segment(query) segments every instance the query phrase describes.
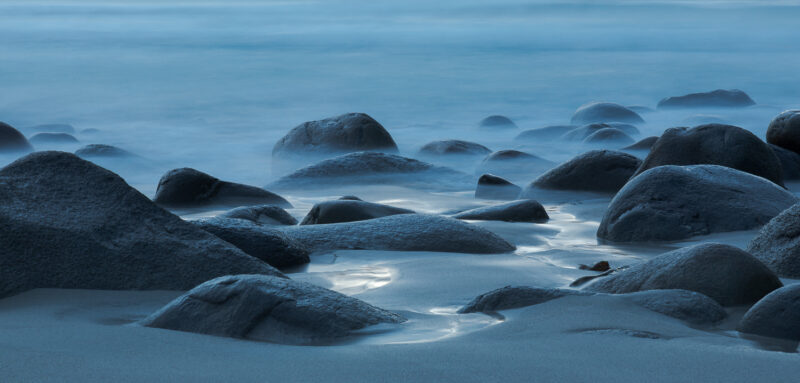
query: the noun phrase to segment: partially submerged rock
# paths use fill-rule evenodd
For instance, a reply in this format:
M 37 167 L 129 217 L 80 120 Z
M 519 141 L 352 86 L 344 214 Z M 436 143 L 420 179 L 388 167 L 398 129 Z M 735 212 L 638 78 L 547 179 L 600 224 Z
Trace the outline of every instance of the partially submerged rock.
M 102 158 L 134 158 L 139 159 L 139 156 L 128 151 L 111 145 L 99 144 L 90 144 L 78 149 L 75 153 L 77 156 L 85 159 Z
M 488 173 L 513 176 L 521 175 L 530 177 L 533 174 L 537 174 L 550 168 L 556 164 L 550 161 L 529 153 L 516 150 L 501 150 L 492 153 L 483 160 L 476 170 L 479 174 L 484 173 Z
M 301 265 L 310 262 L 309 251 L 301 244 L 281 233 L 245 220 L 230 218 L 215 217 L 214 218 L 192 221 L 196 226 L 232 244 L 249 255 L 259 259 L 277 268 L 283 268 Z
M 33 148 L 23 134 L 16 129 L 6 123 L 0 122 L 0 153 L 5 152 L 29 152 L 33 150 Z
M 773 291 L 762 299 L 749 309 L 741 320 L 737 328 L 741 332 L 770 337 L 800 341 L 800 284 L 793 284 Z
M 577 290 L 532 287 L 526 286 L 507 286 L 479 295 L 457 311 L 462 314 L 480 312 L 488 313 L 540 304 L 552 300 L 568 296 L 576 296 L 574 295 L 586 296 L 593 295 L 593 293 Z
M 797 197 L 774 183 L 760 177 L 730 168 L 715 165 L 674 166 L 668 165 L 651 169 L 633 178 L 618 192 L 609 205 L 600 224 L 597 234 L 599 238 L 616 242 L 661 241 L 677 240 L 712 233 L 754 229 L 763 225 L 782 211 L 797 202 Z
M 523 191 L 522 196 L 533 195 L 535 188 L 559 190 L 568 190 L 602 192 L 615 192 L 622 188 L 641 163 L 639 159 L 629 154 L 621 152 L 608 150 L 594 150 L 582 154 L 548 171 L 536 179 Z
M 746 93 L 737 89 L 728 90 L 718 89 L 710 92 L 693 93 L 681 96 L 676 96 L 664 98 L 658 103 L 657 108 L 661 109 L 668 108 L 686 108 L 709 107 L 744 107 L 756 104 Z
M 531 129 L 523 131 L 515 137 L 515 141 L 527 141 L 531 142 L 544 141 L 551 141 L 559 138 L 568 132 L 579 127 L 575 125 L 553 125 L 535 129 Z
M 631 137 L 621 130 L 616 128 L 604 128 L 599 130 L 598 130 L 586 137 L 583 142 L 587 144 L 595 144 L 612 143 L 621 145 L 635 142 Z
M 800 278 L 800 204 L 796 204 L 783 211 L 764 225 L 748 245 L 747 250 L 780 276 L 791 278 Z
M 80 142 L 73 136 L 67 133 L 38 133 L 29 138 L 29 142 L 36 145 L 49 144 L 76 144 Z
M 497 200 L 512 200 L 517 199 L 522 189 L 509 181 L 497 176 L 490 174 L 484 174 L 479 178 L 475 193 L 475 198 Z
M 180 168 L 171 170 L 164 174 L 159 181 L 154 201 L 159 204 L 166 206 L 181 207 L 191 207 L 215 204 L 232 205 L 257 204 L 270 204 L 282 207 L 293 207 L 290 203 L 281 196 L 258 187 L 225 181 L 191 168 Z
M 357 200 L 338 200 L 326 201 L 315 204 L 299 225 L 329 224 L 334 223 L 359 221 L 400 214 L 415 214 L 412 210 L 381 204 Z
M 617 123 L 593 123 L 584 125 L 571 130 L 564 134 L 561 138 L 562 140 L 586 142 L 587 139 L 597 133 L 603 131 L 599 135 L 592 139 L 592 141 L 604 139 L 610 137 L 623 137 L 618 133 L 622 133 L 625 135 L 638 135 L 639 131 L 635 126 L 627 124 Z
M 592 102 L 583 105 L 576 110 L 571 119 L 571 123 L 576 124 L 586 124 L 602 122 L 612 122 L 641 123 L 645 121 L 637 113 L 630 109 L 619 104 L 607 102 Z
M 425 145 L 419 150 L 419 154 L 425 156 L 450 155 L 477 156 L 485 155 L 492 152 L 491 150 L 484 146 L 477 143 L 460 140 L 443 140 L 439 141 L 434 141 Z
M 217 216 L 223 218 L 243 219 L 257 224 L 268 225 L 295 225 L 299 222 L 281 207 L 275 205 L 267 204 L 268 205 L 245 206 L 232 209 Z
M 800 110 L 789 110 L 781 113 L 770 122 L 766 135 L 767 142 L 774 145 L 787 149 L 796 153 L 800 153 Z
M 501 204 L 477 208 L 469 210 L 453 215 L 454 218 L 468 220 L 484 220 L 514 222 L 531 222 L 540 223 L 545 222 L 550 219 L 543 206 L 537 201 L 528 199 L 509 202 Z
M 309 121 L 299 125 L 291 130 L 273 146 L 272 157 L 283 157 L 302 156 L 310 154 L 318 155 L 324 152 L 337 154 L 364 151 L 397 152 L 397 146 L 393 139 L 383 126 L 368 115 L 363 113 L 350 113 L 315 121 Z
M 483 119 L 478 125 L 482 128 L 488 128 L 492 129 L 499 128 L 503 128 L 516 129 L 517 126 L 512 120 L 505 116 L 499 115 L 493 115 Z
M 382 323 L 399 323 L 406 320 L 399 315 L 373 306 L 360 300 L 310 284 L 287 279 L 255 275 L 232 275 L 211 280 L 199 285 L 140 322 L 143 326 L 213 335 L 287 344 L 305 344 L 326 343 L 346 337 L 363 328 Z
M 591 266 L 585 265 L 583 264 L 579 265 L 579 269 L 584 270 L 603 272 L 610 270 L 610 265 L 608 261 L 600 261 Z

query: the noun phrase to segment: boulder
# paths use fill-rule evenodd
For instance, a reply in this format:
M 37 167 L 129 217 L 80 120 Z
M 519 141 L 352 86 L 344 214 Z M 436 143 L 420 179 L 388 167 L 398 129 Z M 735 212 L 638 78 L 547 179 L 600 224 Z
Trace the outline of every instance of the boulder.
M 29 138 L 30 143 L 37 145 L 45 144 L 76 144 L 80 142 L 73 136 L 67 133 L 38 133 Z
M 340 197 L 339 200 L 349 200 L 362 201 L 362 199 L 356 196 L 352 195 L 347 195 Z
M 488 313 L 535 305 L 567 296 L 586 296 L 593 295 L 593 293 L 578 290 L 574 290 L 551 288 L 546 288 L 523 286 L 507 286 L 482 294 L 478 296 L 457 311 L 462 314 L 479 312 Z
M 650 290 L 681 289 L 701 293 L 715 300 L 724 306 L 751 304 L 757 301 L 770 292 L 783 286 L 777 276 L 755 257 L 737 247 L 715 243 L 704 243 L 671 251 L 660 255 L 650 260 L 601 278 L 585 287 L 585 291 L 619 294 Z
M 311 252 L 351 249 L 413 251 L 450 252 L 480 254 L 505 253 L 513 251 L 515 247 L 495 234 L 481 227 L 448 217 L 423 214 L 398 214 L 369 220 L 321 225 L 283 226 L 273 227 L 308 248 Z
M 635 151 L 649 151 L 659 138 L 658 136 L 650 136 L 639 141 L 631 145 L 622 148 L 622 150 Z
M 783 211 L 764 225 L 748 245 L 747 250 L 780 276 L 791 278 L 800 278 L 800 205 L 796 204 Z
M 571 124 L 586 124 L 608 122 L 643 123 L 644 121 L 637 113 L 630 109 L 619 104 L 607 102 L 592 102 L 583 105 L 576 110 L 571 119 Z
M 797 197 L 773 183 L 762 178 L 730 168 L 715 165 L 674 166 L 668 165 L 651 169 L 630 180 L 615 196 L 604 214 L 597 233 L 599 238 L 616 242 L 657 241 L 677 240 L 712 233 L 754 229 L 761 226 L 797 201 Z
M 736 126 L 716 124 L 706 124 L 691 129 L 685 128 L 668 128 L 657 141 L 637 171 L 637 175 L 649 169 L 665 165 L 693 165 L 706 164 L 726 166 L 756 175 L 770 180 L 779 185 L 783 186 L 782 171 L 780 161 L 771 148 L 752 133 Z
M 282 207 L 292 207 L 292 205 L 281 196 L 257 187 L 219 180 L 215 177 L 191 168 L 180 168 L 171 170 L 164 174 L 159 181 L 154 200 L 158 204 L 175 207 L 189 207 L 218 204 L 223 205 L 266 204 L 270 204 Z
M 342 199 L 321 202 L 314 205 L 306 216 L 300 223 L 300 225 L 309 225 L 359 221 L 400 214 L 416 214 L 412 210 L 381 204 L 356 200 L 340 200 Z
M 593 123 L 591 124 L 584 125 L 567 132 L 561 138 L 568 141 L 585 141 L 590 136 L 602 130 L 609 129 L 615 129 L 627 135 L 635 135 L 639 134 L 639 130 L 635 126 L 627 124 L 609 123 Z M 601 137 L 606 134 L 615 134 L 614 131 L 606 131 Z
M 791 180 L 796 180 L 800 179 L 800 154 L 784 148 L 772 144 L 768 144 L 780 161 L 782 172 L 782 177 L 784 181 Z
M 781 113 L 770 122 L 766 135 L 767 142 L 774 145 L 784 148 L 800 154 L 800 110 L 789 110 Z
M 749 333 L 763 336 L 800 341 L 800 284 L 793 284 L 773 291 L 758 302 L 747 311 L 738 325 L 737 330 L 744 333 Z
M 544 208 L 538 201 L 527 199 L 529 200 L 519 200 L 501 204 L 477 208 L 469 210 L 453 215 L 454 218 L 466 220 L 484 220 L 514 222 L 529 222 L 542 223 L 548 221 L 549 217 Z
M 479 178 L 475 193 L 475 198 L 495 200 L 512 200 L 517 199 L 522 189 L 518 186 L 500 177 L 490 174 L 484 174 Z
M 621 130 L 616 128 L 605 128 L 598 130 L 586 137 L 583 142 L 587 144 L 599 144 L 610 143 L 622 145 L 627 144 L 634 143 L 634 139 L 632 138 Z
M 491 150 L 484 146 L 473 142 L 458 140 L 443 140 L 441 141 L 433 141 L 423 146 L 419 151 L 419 155 L 426 156 L 450 155 L 481 156 L 492 152 Z
M 501 150 L 492 153 L 486 157 L 476 169 L 478 174 L 484 173 L 488 173 L 504 175 L 523 175 L 528 177 L 532 174 L 536 174 L 549 169 L 555 165 L 553 162 L 547 160 L 532 154 L 516 150 Z
M 29 152 L 33 150 L 33 148 L 23 134 L 16 129 L 6 123 L 0 122 L 0 153 L 5 152 Z
M 480 121 L 479 127 L 484 128 L 496 129 L 497 128 L 509 128 L 516 129 L 517 125 L 513 121 L 507 117 L 500 115 L 493 115 L 488 117 L 487 117 Z
M 324 152 L 341 154 L 345 153 L 366 151 L 397 152 L 397 146 L 393 139 L 383 126 L 368 115 L 363 113 L 350 113 L 315 121 L 309 121 L 299 125 L 291 130 L 273 146 L 272 157 L 279 157 L 304 156 L 310 154 L 318 155 Z
M 516 136 L 514 140 L 517 141 L 528 141 L 532 142 L 547 141 L 551 141 L 559 138 L 568 132 L 579 127 L 575 125 L 555 125 L 553 126 L 548 126 L 541 128 L 525 130 Z
M 58 123 L 54 124 L 44 124 L 33 126 L 28 127 L 23 130 L 31 132 L 41 132 L 58 133 L 75 134 L 76 130 L 72 125 L 66 124 L 61 124 Z
M 282 233 L 259 225 L 249 221 L 239 219 L 214 217 L 214 218 L 192 221 L 196 226 L 239 248 L 247 254 L 263 261 L 276 268 L 284 268 L 310 263 L 309 251 L 301 244 L 293 240 Z
M 709 107 L 744 107 L 756 104 L 745 92 L 737 89 L 729 90 L 718 89 L 710 92 L 693 93 L 681 96 L 676 96 L 664 98 L 657 104 L 657 108 L 661 109 L 670 108 L 686 108 Z
M 139 156 L 123 149 L 114 146 L 102 144 L 90 144 L 79 149 L 74 153 L 79 157 L 84 159 L 103 158 L 140 158 Z
M 245 206 L 233 209 L 217 216 L 223 218 L 243 219 L 257 224 L 266 225 L 295 225 L 299 222 L 281 207 L 274 205 L 266 204 L 268 205 Z
M 554 168 L 537 178 L 523 191 L 522 196 L 533 195 L 535 188 L 559 190 L 569 190 L 614 193 L 622 188 L 641 163 L 639 159 L 629 154 L 621 152 L 608 150 L 594 150 L 582 154 Z
M 399 315 L 373 306 L 365 302 L 312 284 L 286 279 L 256 275 L 232 275 L 211 280 L 200 285 L 174 300 L 158 311 L 140 322 L 143 326 L 181 331 L 286 344 L 312 344 L 327 343 L 345 338 L 366 327 L 382 323 L 399 323 L 406 320 Z
M 36 288 L 118 289 L 145 290 L 186 290 L 204 281 L 223 275 L 245 273 L 283 275 L 269 265 L 244 253 L 232 245 L 202 230 L 159 207 L 115 174 L 69 153 L 59 152 L 37 152 L 22 158 L 0 170 L 0 294 L 0 298 Z

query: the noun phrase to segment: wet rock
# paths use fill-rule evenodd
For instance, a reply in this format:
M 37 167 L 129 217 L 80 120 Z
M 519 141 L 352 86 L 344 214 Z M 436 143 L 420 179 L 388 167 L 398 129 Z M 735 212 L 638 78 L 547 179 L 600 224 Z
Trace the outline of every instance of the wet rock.
M 29 139 L 30 143 L 35 145 L 50 144 L 76 144 L 80 142 L 73 136 L 69 134 L 65 133 L 37 133 Z
M 326 201 L 315 204 L 299 225 L 329 224 L 334 223 L 359 221 L 400 214 L 416 214 L 412 210 L 381 204 L 356 200 L 338 200 Z
M 419 155 L 427 156 L 450 155 L 479 156 L 485 155 L 492 152 L 491 150 L 484 146 L 473 142 L 458 140 L 444 140 L 440 141 L 433 141 L 423 146 L 419 151 Z
M 488 128 L 492 129 L 501 128 L 507 128 L 516 129 L 517 125 L 513 121 L 507 117 L 499 115 L 493 115 L 483 119 L 479 125 L 482 128 Z
M 769 143 L 770 147 L 776 155 L 780 162 L 782 171 L 782 176 L 783 180 L 796 180 L 800 179 L 800 154 Z
M 622 150 L 635 151 L 649 151 L 659 138 L 658 136 L 650 136 L 639 141 L 631 145 L 622 148 Z
M 571 123 L 576 124 L 586 124 L 608 122 L 641 123 L 645 121 L 637 113 L 619 104 L 607 102 L 591 102 L 579 107 L 573 115 L 571 119 Z
M 477 208 L 469 210 L 453 215 L 454 218 L 466 220 L 484 220 L 514 222 L 529 222 L 542 223 L 548 221 L 549 217 L 544 208 L 538 201 L 527 199 L 529 200 L 521 200 L 495 205 Z
M 706 124 L 728 124 L 729 122 L 721 116 L 704 114 L 696 114 L 687 117 L 682 120 L 683 124 L 691 126 Z
M 583 142 L 587 144 L 595 144 L 610 143 L 622 145 L 632 143 L 635 141 L 631 137 L 622 131 L 616 128 L 604 128 L 599 130 L 598 130 L 586 137 Z
M 600 279 L 584 288 L 586 291 L 619 294 L 650 290 L 681 289 L 701 293 L 715 300 L 724 306 L 750 304 L 757 301 L 770 292 L 782 286 L 777 276 L 755 257 L 744 251 L 733 246 L 714 243 L 705 243 L 678 249 L 662 254 L 650 260 Z
M 362 199 L 356 196 L 352 195 L 347 195 L 340 197 L 339 200 L 349 200 L 362 201 Z
M 800 284 L 794 284 L 773 291 L 762 299 L 749 309 L 741 320 L 737 329 L 741 332 L 776 338 L 800 341 Z
M 737 89 L 729 90 L 718 89 L 710 92 L 693 93 L 681 96 L 676 96 L 664 98 L 657 104 L 657 108 L 661 109 L 670 108 L 686 108 L 709 107 L 744 107 L 756 104 L 745 92 Z
M 266 204 L 268 205 L 245 206 L 233 209 L 219 215 L 217 217 L 226 218 L 243 219 L 257 224 L 266 225 L 295 225 L 299 222 L 281 207 L 274 205 Z
M 576 295 L 585 296 L 593 295 L 592 293 L 576 290 L 532 287 L 526 286 L 508 286 L 479 295 L 457 312 L 462 314 L 469 313 L 482 312 L 487 313 L 535 305 L 567 296 L 572 296 Z
M 397 152 L 397 146 L 393 139 L 383 126 L 368 115 L 363 113 L 350 113 L 315 121 L 306 122 L 292 129 L 273 146 L 272 157 L 280 157 L 303 156 L 309 154 L 317 155 L 322 152 L 335 153 L 339 154 L 344 153 L 368 151 L 391 152 Z
M 789 110 L 781 113 L 770 122 L 766 135 L 767 142 L 774 145 L 784 148 L 800 154 L 800 110 Z
M 555 165 L 555 163 L 529 153 L 515 150 L 502 150 L 489 154 L 476 169 L 478 174 L 485 173 L 514 176 L 516 175 L 523 176 L 528 176 L 548 170 Z
M 640 133 L 635 126 L 627 124 L 605 123 L 593 123 L 578 127 L 564 134 L 561 138 L 568 141 L 581 141 L 585 142 L 587 138 L 600 131 L 605 131 L 605 133 L 601 133 L 600 137 L 607 135 L 618 135 L 618 131 L 628 135 L 635 135 Z M 607 129 L 616 129 L 616 131 L 612 130 L 604 130 Z
M 796 204 L 783 211 L 764 225 L 748 245 L 747 250 L 764 263 L 772 270 L 782 277 L 795 278 L 800 278 L 800 205 Z
M 143 326 L 221 336 L 288 344 L 305 344 L 326 343 L 352 335 L 356 330 L 382 323 L 398 323 L 406 320 L 398 315 L 345 295 L 307 283 L 274 277 L 253 275 L 234 275 L 214 279 L 200 285 L 176 299 L 141 322 Z
M 76 130 L 72 125 L 66 124 L 40 124 L 42 125 L 31 126 L 24 129 L 29 132 L 41 132 L 58 133 L 75 134 Z
M 579 265 L 579 269 L 584 270 L 603 272 L 610 270 L 610 266 L 608 262 L 606 261 L 601 261 L 596 263 L 592 266 L 585 265 L 583 264 Z
M 712 233 L 754 229 L 764 224 L 797 201 L 797 197 L 766 179 L 723 166 L 711 165 L 677 166 L 667 165 L 651 169 L 630 180 L 617 194 L 611 202 L 602 219 L 597 234 L 599 238 L 617 242 L 656 241 L 677 240 Z
M 475 198 L 495 200 L 512 200 L 517 199 L 522 189 L 518 186 L 500 177 L 489 174 L 484 174 L 479 178 L 475 193 Z
M 555 125 L 541 128 L 527 130 L 523 131 L 515 137 L 515 141 L 527 141 L 531 142 L 550 141 L 558 139 L 568 132 L 579 127 L 575 125 Z
M 103 158 L 140 158 L 139 156 L 123 149 L 114 146 L 102 144 L 90 144 L 78 149 L 74 154 L 84 159 Z
M 33 148 L 23 134 L 8 124 L 0 122 L 0 153 L 7 152 L 29 152 L 33 150 Z
M 594 150 L 582 154 L 554 168 L 537 178 L 523 191 L 522 196 L 535 194 L 535 188 L 560 190 L 569 190 L 603 192 L 615 192 L 622 188 L 641 163 L 639 159 L 627 153 L 607 150 Z
M 115 174 L 69 153 L 59 152 L 37 152 L 22 158 L 0 170 L 0 244 L 0 298 L 36 288 L 122 289 L 139 290 L 185 290 L 202 282 L 222 275 L 243 273 L 283 275 L 267 264 L 247 255 L 232 245 L 202 230 L 157 206 Z
M 217 204 L 225 205 L 270 204 L 282 207 L 293 207 L 290 203 L 278 195 L 257 187 L 224 181 L 194 169 L 188 168 L 180 168 L 168 171 L 159 181 L 154 200 L 157 203 L 165 206 L 188 207 Z

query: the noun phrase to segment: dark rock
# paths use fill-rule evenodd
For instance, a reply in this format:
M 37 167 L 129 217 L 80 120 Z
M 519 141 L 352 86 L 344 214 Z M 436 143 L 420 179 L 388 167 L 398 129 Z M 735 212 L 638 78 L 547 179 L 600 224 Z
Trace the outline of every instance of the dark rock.
M 594 295 L 592 293 L 576 290 L 531 287 L 527 286 L 508 286 L 479 295 L 475 298 L 457 312 L 463 314 L 481 312 L 487 313 L 535 305 L 567 296 L 573 296 L 578 295 L 585 296 Z
M 685 108 L 708 107 L 744 107 L 756 104 L 746 93 L 738 89 L 728 90 L 719 89 L 710 92 L 694 93 L 681 96 L 676 96 L 664 98 L 658 103 L 657 108 Z
M 267 264 L 247 255 L 240 250 L 157 206 L 115 174 L 69 153 L 59 152 L 37 152 L 22 158 L 0 170 L 0 294 L 0 298 L 36 288 L 53 288 L 157 290 L 185 290 L 202 282 L 222 275 L 243 273 L 283 275 Z
M 515 140 L 522 141 L 549 141 L 557 139 L 561 137 L 568 132 L 579 127 L 575 125 L 556 125 L 554 126 L 549 126 L 541 128 L 533 129 L 523 131 L 515 137 Z
M 326 201 L 315 204 L 299 225 L 329 224 L 334 223 L 359 221 L 400 214 L 416 214 L 412 210 L 395 207 L 387 205 L 357 200 L 343 200 L 338 200 Z
M 584 285 L 593 280 L 600 278 L 605 277 L 621 270 L 627 269 L 630 266 L 623 266 L 621 267 L 607 270 L 599 274 L 595 275 L 590 275 L 581 277 L 570 283 L 569 287 L 579 287 Z
M 534 194 L 532 189 L 536 188 L 560 190 L 570 190 L 604 192 L 615 192 L 622 188 L 641 163 L 639 159 L 627 153 L 607 150 L 594 150 L 582 154 L 550 170 L 533 181 L 523 192 L 522 196 Z
M 576 124 L 584 124 L 609 122 L 641 123 L 645 121 L 635 112 L 619 104 L 607 102 L 591 102 L 578 108 L 571 118 L 571 123 Z
M 766 135 L 767 142 L 774 145 L 784 148 L 800 154 L 800 110 L 789 110 L 781 113 L 770 122 Z
M 141 322 L 144 326 L 221 336 L 288 344 L 307 344 L 326 343 L 351 335 L 357 330 L 381 323 L 399 323 L 406 320 L 399 315 L 383 310 L 351 297 L 307 283 L 272 277 L 253 275 L 233 275 L 215 279 L 202 284 L 176 299 Z
M 757 259 L 748 253 L 733 246 L 714 243 L 704 243 L 671 251 L 660 255 L 646 262 L 635 265 L 599 280 L 585 287 L 586 291 L 618 294 L 649 290 L 681 289 L 698 292 L 715 300 L 724 306 L 742 305 L 754 303 L 770 292 L 782 286 L 776 275 Z
M 245 206 L 233 209 L 219 215 L 218 217 L 227 218 L 243 219 L 257 224 L 268 225 L 295 225 L 299 222 L 281 207 L 267 204 L 267 205 Z
M 76 138 L 69 134 L 65 133 L 37 133 L 31 137 L 29 141 L 33 144 L 37 145 L 46 144 L 75 144 L 80 142 Z
M 290 203 L 278 195 L 257 187 L 223 181 L 207 174 L 191 168 L 181 168 L 168 171 L 159 181 L 154 200 L 157 203 L 165 206 L 186 207 L 215 204 L 228 205 L 264 204 L 270 204 L 282 207 L 293 207 Z
M 285 268 L 309 263 L 309 251 L 303 246 L 280 232 L 271 230 L 267 227 L 260 226 L 252 222 L 239 219 L 217 217 L 192 221 L 196 226 L 230 243 L 253 257 L 260 259 L 277 268 Z
M 476 169 L 478 174 L 487 173 L 512 176 L 519 175 L 530 177 L 531 174 L 536 174 L 547 170 L 553 167 L 555 163 L 529 153 L 513 150 L 501 150 L 488 155 Z
M 23 129 L 29 132 L 41 132 L 58 133 L 75 134 L 76 130 L 72 125 L 66 124 L 44 124 L 40 125 L 33 126 Z
M 779 185 L 783 186 L 782 171 L 780 161 L 770 147 L 749 131 L 735 126 L 715 124 L 706 124 L 691 129 L 685 128 L 673 128 L 667 129 L 654 145 L 636 173 L 637 175 L 649 169 L 665 165 L 693 165 L 706 164 L 726 166 L 756 175 L 772 181 Z
M 755 334 L 763 336 L 800 341 L 800 284 L 793 284 L 773 291 L 762 299 L 749 309 L 741 320 L 737 329 L 741 332 Z
M 622 150 L 637 151 L 649 151 L 659 138 L 658 136 L 650 136 L 639 141 L 633 144 L 626 147 L 622 148 Z
M 772 144 L 768 144 L 780 161 L 782 172 L 782 176 L 783 180 L 796 180 L 800 179 L 800 154 L 792 151 Z
M 427 156 L 446 155 L 467 155 L 471 156 L 484 155 L 491 153 L 491 150 L 484 146 L 473 142 L 458 140 L 443 140 L 441 141 L 434 141 L 425 145 L 419 150 L 419 154 Z
M 542 205 L 537 201 L 528 199 L 509 202 L 497 205 L 482 207 L 469 210 L 453 215 L 454 218 L 466 220 L 484 220 L 514 222 L 531 222 L 542 223 L 548 221 L 549 217 Z
M 584 139 L 583 142 L 589 144 L 600 144 L 604 143 L 625 144 L 629 144 L 634 142 L 633 138 L 617 128 L 605 128 L 596 131 Z
M 339 200 L 349 200 L 362 201 L 362 199 L 356 196 L 352 195 L 347 195 L 340 197 Z
M 604 215 L 598 230 L 598 238 L 619 242 L 678 240 L 711 233 L 754 229 L 764 224 L 797 201 L 797 197 L 773 183 L 762 178 L 730 168 L 714 165 L 674 166 L 668 165 L 651 169 L 630 180 L 614 197 Z
M 499 115 L 493 115 L 483 119 L 479 125 L 482 128 L 511 128 L 516 129 L 517 125 L 513 121 L 507 117 Z
M 640 133 L 635 126 L 627 124 L 603 123 L 594 123 L 581 126 L 566 133 L 561 137 L 563 140 L 574 141 L 584 141 L 589 137 L 602 130 L 609 129 L 615 129 L 627 135 L 635 135 Z M 613 131 L 605 131 L 609 133 Z
M 295 127 L 275 144 L 272 153 L 273 157 L 300 156 L 322 152 L 337 153 L 345 153 L 366 151 L 397 152 L 397 146 L 393 139 L 383 126 L 367 114 L 359 113 L 350 113 L 321 120 L 309 121 Z
M 518 186 L 500 177 L 495 176 L 491 174 L 484 174 L 479 178 L 475 193 L 475 198 L 497 200 L 512 200 L 517 199 L 522 189 Z
M 764 225 L 748 245 L 747 250 L 779 275 L 783 277 L 794 278 L 800 278 L 800 205 L 796 204 L 783 211 Z
M 29 152 L 33 150 L 33 148 L 23 134 L 8 124 L 0 122 L 0 152 Z
M 610 270 L 610 266 L 608 262 L 606 261 L 601 261 L 599 262 L 598 262 L 592 266 L 584 265 L 583 264 L 579 265 L 579 269 L 584 270 L 603 272 Z
M 78 156 L 85 159 L 100 158 L 140 158 L 139 156 L 123 149 L 114 146 L 102 144 L 90 144 L 79 149 L 74 153 Z

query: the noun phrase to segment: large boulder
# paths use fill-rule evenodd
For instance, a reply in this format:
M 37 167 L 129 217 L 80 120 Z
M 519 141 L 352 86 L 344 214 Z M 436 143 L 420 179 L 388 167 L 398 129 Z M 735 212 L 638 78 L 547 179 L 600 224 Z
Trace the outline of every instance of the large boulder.
M 774 145 L 790 150 L 800 154 L 800 110 L 789 110 L 781 113 L 770 122 L 766 135 L 767 142 Z
M 747 311 L 736 329 L 741 332 L 770 337 L 800 341 L 800 284 L 794 284 L 773 291 L 758 302 Z
M 509 202 L 501 204 L 472 209 L 453 215 L 454 218 L 466 220 L 484 220 L 514 222 L 529 222 L 542 223 L 548 221 L 549 217 L 544 208 L 538 201 L 528 199 Z
M 584 138 L 583 142 L 587 144 L 604 144 L 609 143 L 619 145 L 631 144 L 635 140 L 621 130 L 613 127 L 611 128 L 604 128 L 596 131 L 585 138 Z
M 791 278 L 800 278 L 800 204 L 796 204 L 783 211 L 764 225 L 748 245 L 747 250 L 763 262 L 780 276 Z
M 243 273 L 283 275 L 269 265 L 244 253 L 232 245 L 202 230 L 159 207 L 115 174 L 69 153 L 57 152 L 37 152 L 22 158 L 0 170 L 0 298 L 35 288 L 125 289 L 185 290 L 205 281 L 222 275 Z
M 310 263 L 309 251 L 301 244 L 281 233 L 248 221 L 239 219 L 215 217 L 215 218 L 192 221 L 196 226 L 232 244 L 246 253 L 267 263 L 276 268 L 284 268 Z
M 513 200 L 517 198 L 522 190 L 520 187 L 500 177 L 490 174 L 484 174 L 479 178 L 475 192 L 475 198 L 495 200 Z
M 515 137 L 515 141 L 542 142 L 551 141 L 559 138 L 568 132 L 579 127 L 575 125 L 554 125 L 535 129 L 524 130 Z
M 139 156 L 126 150 L 111 145 L 99 144 L 90 144 L 76 150 L 75 154 L 79 157 L 85 159 L 107 158 L 126 159 L 124 158 L 133 159 L 139 159 Z
M 315 121 L 309 121 L 299 125 L 291 130 L 273 146 L 272 157 L 282 157 L 303 156 L 309 154 L 338 153 L 336 154 L 365 151 L 397 152 L 397 145 L 391 136 L 382 125 L 365 113 L 350 113 Z
M 677 240 L 712 233 L 754 229 L 763 225 L 782 211 L 797 202 L 796 196 L 766 179 L 727 167 L 711 165 L 677 166 L 667 165 L 651 169 L 630 180 L 615 196 L 604 214 L 597 233 L 599 238 L 616 242 L 661 241 Z
M 755 257 L 740 249 L 729 245 L 714 243 L 704 243 L 667 252 L 647 261 L 598 279 L 584 288 L 587 291 L 618 294 L 650 290 L 680 289 L 698 292 L 715 300 L 724 306 L 751 304 L 757 301 L 770 292 L 783 286 L 777 276 Z
M 772 144 L 768 144 L 779 160 L 781 165 L 783 181 L 800 179 L 800 153 L 795 152 Z
M 334 223 L 360 221 L 399 214 L 415 214 L 412 210 L 381 204 L 357 200 L 340 200 L 342 199 L 321 202 L 314 205 L 309 212 L 300 223 L 300 225 L 329 224 Z
M 622 188 L 641 163 L 639 159 L 629 154 L 621 152 L 608 150 L 594 150 L 582 154 L 546 172 L 531 183 L 523 192 L 522 196 L 535 194 L 535 188 L 559 190 L 569 190 L 614 193 Z
M 686 108 L 709 107 L 744 107 L 756 104 L 745 92 L 737 89 L 729 90 L 718 89 L 710 92 L 693 93 L 681 96 L 675 96 L 664 98 L 657 104 L 657 108 L 661 109 L 666 108 Z
M 266 205 L 244 206 L 232 209 L 217 216 L 223 218 L 243 219 L 257 224 L 266 225 L 295 225 L 299 222 L 285 210 L 277 205 Z
M 400 214 L 368 220 L 321 225 L 279 226 L 272 227 L 307 247 L 311 252 L 349 249 L 382 250 L 448 252 L 481 254 L 504 253 L 514 251 L 515 247 L 495 234 L 483 228 L 453 218 L 423 214 Z
M 426 156 L 451 155 L 476 156 L 482 156 L 492 152 L 490 149 L 477 143 L 459 140 L 442 140 L 440 141 L 434 141 L 427 144 L 420 148 L 419 155 Z
M 33 150 L 33 148 L 23 134 L 16 129 L 6 123 L 0 122 L 0 153 L 5 152 L 29 152 Z
M 397 314 L 375 307 L 365 302 L 312 284 L 274 277 L 255 275 L 232 275 L 211 280 L 200 285 L 174 300 L 158 311 L 140 322 L 144 326 L 173 330 L 286 344 L 312 344 L 327 343 L 344 338 L 363 328 L 382 323 L 399 323 L 406 320 Z
M 739 127 L 729 125 L 713 124 L 706 124 L 691 129 L 685 128 L 673 128 L 667 129 L 654 145 L 636 173 L 640 174 L 649 169 L 665 165 L 690 165 L 709 164 L 725 166 L 753 174 L 765 178 L 783 186 L 782 170 L 780 161 L 771 148 L 752 133 Z
M 36 145 L 59 144 L 63 145 L 66 144 L 78 144 L 79 142 L 75 137 L 67 133 L 38 133 L 30 137 L 29 142 Z
M 583 105 L 576 110 L 571 119 L 571 124 L 585 124 L 609 122 L 641 123 L 645 121 L 637 113 L 630 109 L 619 104 L 607 102 L 592 102 Z
M 159 181 L 154 200 L 158 204 L 175 207 L 189 207 L 218 204 L 223 205 L 270 204 L 282 207 L 293 207 L 290 203 L 282 197 L 278 195 L 258 187 L 223 181 L 210 175 L 191 168 L 180 168 L 171 170 L 164 174 Z
M 504 128 L 516 129 L 518 127 L 512 120 L 505 116 L 499 115 L 493 115 L 488 117 L 487 117 L 480 121 L 479 127 L 491 129 Z

